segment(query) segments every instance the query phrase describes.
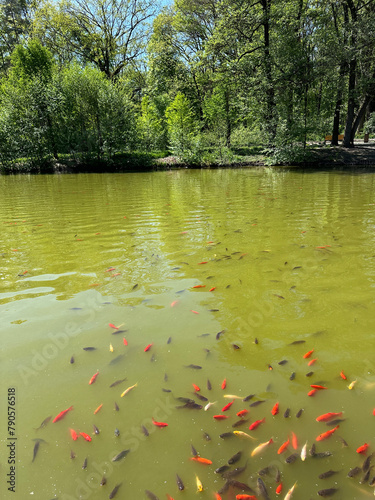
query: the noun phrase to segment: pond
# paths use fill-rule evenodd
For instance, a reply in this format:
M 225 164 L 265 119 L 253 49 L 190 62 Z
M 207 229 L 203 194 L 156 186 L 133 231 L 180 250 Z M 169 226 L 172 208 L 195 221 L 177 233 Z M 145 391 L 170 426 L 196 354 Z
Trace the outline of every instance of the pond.
M 375 243 L 375 176 L 364 173 L 274 171 L 270 169 L 240 169 L 236 170 L 186 170 L 132 174 L 96 174 L 0 177 L 0 201 L 1 429 L 1 498 L 50 500 L 174 498 L 197 499 L 197 494 L 208 499 L 235 499 L 237 494 L 268 498 L 285 497 L 294 484 L 293 500 L 323 496 L 351 500 L 373 497 L 375 471 L 364 463 L 374 449 Z M 224 473 L 214 471 L 233 462 Z M 347 477 L 350 470 L 359 467 L 355 476 Z M 368 451 L 359 448 L 367 442 Z

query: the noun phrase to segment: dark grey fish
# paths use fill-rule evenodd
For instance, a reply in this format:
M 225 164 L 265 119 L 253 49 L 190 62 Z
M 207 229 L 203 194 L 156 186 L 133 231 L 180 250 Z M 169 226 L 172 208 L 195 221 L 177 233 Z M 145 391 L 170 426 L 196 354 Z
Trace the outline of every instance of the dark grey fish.
M 116 402 L 114 402 L 114 405 L 115 411 L 119 411 L 119 408 Z
M 112 462 L 115 462 L 120 460 L 126 456 L 130 451 L 130 449 L 126 449 L 117 454 L 116 456 L 112 458 Z
M 219 309 L 210 309 L 207 311 L 212 312 L 219 312 Z
M 246 464 L 242 467 L 238 467 L 232 470 L 227 471 L 223 474 L 221 475 L 226 479 L 230 479 L 239 475 L 247 468 L 247 461 Z
M 251 404 L 250 403 L 250 407 L 256 407 L 265 402 L 265 400 L 260 400 L 256 401 Z
M 98 428 L 94 423 L 93 425 L 94 433 L 97 434 L 101 433 L 100 432 Z
M 233 428 L 236 428 L 241 426 L 249 422 L 249 419 L 241 419 L 237 421 L 233 424 L 232 425 Z
M 295 462 L 299 456 L 299 454 L 298 453 L 294 453 L 290 455 L 285 459 L 285 461 L 286 463 L 291 464 Z
M 309 451 L 309 455 L 313 457 L 316 455 L 316 447 L 315 443 L 313 443 Z
M 307 342 L 304 340 L 297 340 L 287 345 L 296 345 L 301 344 Z
M 76 455 L 74 451 L 72 449 L 70 453 L 70 458 L 73 459 L 75 459 Z
M 87 467 L 87 456 L 84 460 L 82 467 L 82 469 L 86 469 Z
M 121 334 L 128 332 L 128 330 L 118 329 L 120 330 L 114 330 L 112 331 L 112 335 L 116 335 Z
M 284 413 L 284 418 L 289 418 L 290 414 L 290 408 L 287 408 Z
M 190 398 L 182 397 L 176 397 L 178 398 L 174 398 L 177 400 L 184 403 L 194 403 L 194 400 Z
M 39 438 L 35 438 L 31 440 L 35 442 L 39 441 L 41 443 L 46 443 L 48 442 L 43 439 Z
M 190 365 L 185 365 L 186 368 L 196 369 L 199 370 L 197 369 L 202 369 L 202 366 L 197 365 L 193 364 L 188 364 Z
M 203 408 L 203 406 L 193 401 L 194 402 L 190 402 L 183 404 L 185 405 L 181 405 L 174 407 L 177 409 L 194 409 L 199 410 Z
M 318 479 L 325 479 L 330 477 L 338 473 L 338 471 L 330 470 L 329 470 L 325 472 L 320 474 L 318 477 L 320 478 Z
M 110 361 L 109 365 L 113 365 L 119 362 L 120 360 L 124 358 L 124 354 L 121 354 L 119 355 L 112 360 Z
M 115 429 L 114 433 L 116 437 L 119 437 L 120 436 L 120 432 L 118 428 L 115 428 Z
M 236 488 L 242 491 L 245 491 L 251 494 L 255 495 L 256 492 L 248 485 L 239 481 L 234 480 L 230 480 L 230 485 L 234 488 Z
M 242 348 L 237 344 L 232 343 L 232 347 L 236 350 L 238 350 Z
M 167 341 L 167 344 L 170 344 L 172 340 L 172 337 L 169 337 Z
M 348 447 L 348 443 L 345 440 L 345 439 L 340 436 L 337 436 L 337 438 L 341 441 L 342 445 L 342 447 Z
M 176 474 L 176 481 L 178 488 L 181 492 L 185 488 L 183 482 L 179 476 L 180 475 Z
M 132 291 L 138 288 L 138 284 L 136 284 L 132 287 Z
M 327 457 L 332 456 L 332 452 L 328 451 L 323 451 L 325 452 L 321 452 L 315 453 L 314 457 L 317 458 L 323 458 Z
M 110 385 L 109 387 L 111 388 L 116 386 L 127 380 L 126 376 L 124 379 L 117 380 Z
M 52 416 L 48 416 L 50 417 L 45 418 L 41 424 L 37 429 L 35 429 L 36 431 L 46 426 L 50 420 L 51 420 Z
M 222 439 L 224 439 L 231 438 L 235 436 L 233 433 L 234 432 L 226 432 L 221 434 L 218 436 Z
M 353 468 L 348 472 L 347 477 L 351 478 L 356 476 L 357 475 L 361 472 L 361 468 L 359 467 L 355 467 Z
M 115 486 L 115 487 L 111 492 L 108 498 L 110 499 L 110 500 L 114 498 L 118 491 L 122 483 L 119 483 L 119 484 Z
M 159 499 L 155 494 L 148 490 L 145 490 L 145 492 L 147 496 L 150 500 L 159 500 Z
M 208 333 L 203 333 L 205 334 L 198 335 L 198 337 L 205 337 L 211 335 Z
M 156 359 L 155 354 L 153 353 L 150 359 L 150 362 L 154 362 Z
M 307 375 L 304 376 L 308 377 L 312 376 L 314 373 L 315 372 L 311 371 L 305 374 Z
M 292 372 L 289 378 L 291 381 L 295 379 L 296 375 L 296 373 L 294 372 Z
M 225 287 L 227 289 L 229 289 L 231 285 L 230 284 Z
M 326 425 L 332 427 L 337 425 L 342 422 L 346 420 L 347 419 L 336 419 L 329 422 L 326 422 Z
M 207 441 L 211 441 L 211 438 L 209 434 L 205 432 L 203 432 L 203 438 Z
M 318 493 L 319 496 L 324 497 L 329 497 L 331 496 L 339 490 L 336 488 L 329 488 L 327 489 L 319 490 Z
M 257 338 L 256 339 L 255 337 L 254 342 L 256 345 L 260 343 L 259 342 Z
M 274 467 L 276 467 L 275 482 L 279 483 L 280 482 L 281 474 L 281 473 L 277 466 Z
M 296 266 L 291 269 L 294 270 L 302 268 L 302 266 Z
M 226 481 L 224 485 L 218 490 L 218 493 L 221 495 L 227 492 L 231 484 L 231 481 Z
M 268 466 L 264 468 L 259 471 L 258 470 L 258 475 L 262 476 L 267 475 L 270 471 L 271 467 L 269 466 Z
M 279 365 L 283 365 L 289 362 L 287 361 L 289 360 L 284 359 L 278 362 Z
M 75 361 L 74 356 L 71 356 L 70 360 L 70 364 L 73 364 Z
M 195 393 L 195 395 L 199 400 L 207 402 L 205 401 L 209 401 L 207 400 L 209 399 L 199 393 Z
M 208 390 L 212 390 L 212 386 L 210 381 L 211 380 L 207 379 L 207 388 Z
M 217 474 L 221 474 L 230 468 L 229 465 L 225 465 L 218 467 L 214 472 Z
M 219 340 L 220 339 L 221 335 L 225 333 L 225 329 L 220 331 L 216 334 L 216 340 Z
M 100 486 L 104 486 L 105 485 L 107 481 L 105 476 L 103 476 L 100 483 Z
M 259 495 L 263 497 L 265 500 L 269 500 L 269 497 L 266 486 L 262 479 L 259 476 L 257 479 L 257 485 L 259 493 Z
M 168 380 L 168 375 L 166 372 L 164 375 L 164 381 L 167 382 Z
M 375 475 L 369 482 L 369 486 L 374 486 L 375 484 Z
M 364 461 L 362 465 L 362 470 L 363 472 L 367 472 L 368 471 L 370 467 L 370 464 L 373 454 L 372 452 Z
M 191 450 L 193 458 L 194 456 L 198 456 L 198 453 L 194 446 L 191 444 Z
M 149 432 L 145 426 L 143 425 L 141 425 L 141 427 L 143 434 L 147 437 L 149 436 Z
M 35 459 L 38 451 L 39 449 L 40 444 L 40 440 L 39 440 L 35 443 L 33 451 L 33 457 L 32 461 L 33 463 Z
M 239 451 L 228 460 L 228 464 L 231 465 L 235 463 L 240 460 L 240 459 L 242 455 L 242 451 Z
M 363 476 L 359 482 L 361 484 L 366 484 L 369 480 L 370 475 L 372 467 L 371 466 Z
M 255 395 L 256 394 L 251 394 L 249 395 L 242 399 L 244 400 L 241 401 L 246 402 L 252 399 Z
M 300 417 L 302 414 L 304 410 L 302 407 L 297 413 L 296 416 L 296 418 L 300 418 Z
M 171 393 L 172 391 L 170 389 L 162 388 L 162 391 L 167 393 Z
M 96 347 L 84 347 L 83 350 L 87 351 L 91 351 L 96 350 Z

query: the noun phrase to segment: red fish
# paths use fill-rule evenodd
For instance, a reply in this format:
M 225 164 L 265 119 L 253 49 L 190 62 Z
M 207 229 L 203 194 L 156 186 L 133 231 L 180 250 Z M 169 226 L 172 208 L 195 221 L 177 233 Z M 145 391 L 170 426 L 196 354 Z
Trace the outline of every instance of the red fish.
M 201 261 L 203 262 L 199 262 L 198 265 L 200 265 L 208 263 L 208 261 Z
M 257 420 L 254 422 L 249 426 L 249 430 L 254 430 L 261 424 L 265 422 L 265 416 L 263 419 L 259 420 Z
M 123 339 L 123 343 L 126 347 L 128 344 L 128 343 L 126 339 L 125 340 L 125 336 Z
M 233 399 L 232 401 L 227 404 L 222 408 L 222 412 L 229 410 L 229 409 L 233 404 L 235 400 Z
M 201 390 L 200 387 L 194 384 L 192 384 L 194 388 L 195 391 L 198 392 Z
M 53 420 L 53 424 L 54 423 L 62 419 L 69 411 L 73 410 L 73 406 L 70 406 L 68 409 L 64 410 L 57 415 Z
M 279 448 L 277 452 L 278 454 L 282 454 L 286 449 L 290 443 L 290 439 L 288 437 L 288 440 L 283 443 Z
M 317 360 L 317 358 L 315 358 L 313 359 L 308 362 L 308 366 L 312 366 Z
M 89 382 L 89 385 L 93 384 L 96 380 L 97 377 L 99 373 L 99 371 L 95 373 L 91 378 Z
M 357 448 L 356 452 L 360 454 L 366 454 L 367 450 L 369 446 L 367 443 L 365 443 L 362 445 L 358 448 Z
M 340 375 L 343 380 L 347 380 L 347 378 L 343 371 L 342 372 L 341 370 Z
M 166 494 L 167 500 L 173 500 L 175 499 L 168 494 Z
M 294 432 L 290 433 L 292 434 L 292 445 L 295 450 L 299 449 L 298 448 L 298 441 L 297 437 Z
M 242 410 L 238 412 L 237 413 L 236 415 L 241 418 L 249 413 L 249 410 L 245 409 Z
M 222 500 L 222 498 L 219 493 L 215 492 L 215 499 L 218 500 Z
M 112 328 L 117 330 L 118 329 L 120 328 L 111 323 L 109 323 L 109 326 Z
M 313 388 L 313 389 L 322 390 L 327 389 L 327 387 L 320 385 L 313 384 L 309 386 Z
M 204 464 L 208 465 L 212 464 L 212 461 L 208 459 L 201 457 L 197 455 L 195 456 L 190 458 L 190 460 L 198 462 Z
M 227 383 L 226 378 L 225 378 L 222 383 L 221 385 L 221 389 L 223 389 L 223 391 L 226 387 Z
M 86 441 L 91 442 L 92 440 L 92 438 L 87 434 L 83 432 L 80 432 L 80 434 Z
M 236 500 L 257 500 L 257 497 L 253 495 L 243 494 L 237 494 L 236 496 Z
M 276 490 L 276 494 L 279 495 L 281 493 L 283 486 L 281 482 L 277 487 Z
M 153 344 L 154 343 L 151 343 L 144 348 L 144 352 L 145 352 L 149 351 Z
M 228 418 L 228 416 L 224 415 L 214 415 L 213 418 L 217 420 L 223 420 Z
M 168 426 L 168 423 L 160 422 L 156 421 L 152 416 L 152 421 L 154 425 L 160 428 L 164 428 L 164 427 Z
M 272 415 L 277 415 L 279 412 L 279 403 L 277 402 L 273 407 L 271 411 Z
M 74 441 L 78 439 L 78 435 L 74 429 L 69 429 L 71 434 L 71 436 Z
M 191 288 L 202 288 L 206 286 L 207 285 L 196 285 Z
M 341 416 L 343 412 L 329 412 L 321 415 L 316 418 L 317 423 L 318 422 L 327 422 L 337 417 L 339 417 Z
M 213 287 L 208 290 L 211 292 L 215 290 L 216 288 L 216 286 Z
M 375 407 L 373 410 L 373 414 L 375 417 Z
M 303 358 L 306 359 L 310 357 L 314 351 L 314 349 L 311 350 L 307 352 L 303 355 Z
M 316 441 L 321 441 L 326 439 L 330 437 L 339 427 L 339 424 L 332 429 L 325 432 L 319 435 L 316 439 Z
M 314 396 L 317 391 L 317 389 L 312 389 L 312 390 L 308 392 L 308 396 Z

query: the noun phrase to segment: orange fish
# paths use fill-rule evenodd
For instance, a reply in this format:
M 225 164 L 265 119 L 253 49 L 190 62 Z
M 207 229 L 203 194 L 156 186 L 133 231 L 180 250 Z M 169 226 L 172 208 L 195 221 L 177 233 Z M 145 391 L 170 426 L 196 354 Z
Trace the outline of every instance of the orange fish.
M 194 310 L 191 310 L 191 312 L 193 312 L 195 314 L 199 314 L 199 312 Z
M 125 340 L 125 336 L 123 339 L 123 343 L 126 347 L 128 344 L 128 343 L 126 339 Z
M 204 464 L 208 465 L 212 464 L 212 461 L 208 459 L 201 457 L 197 455 L 192 457 L 191 456 L 190 460 L 198 462 Z
M 347 380 L 347 378 L 343 371 L 342 372 L 341 370 L 340 375 L 343 380 Z
M 272 415 L 277 415 L 279 412 L 279 403 L 277 402 L 273 407 L 271 411 Z
M 223 389 L 223 391 L 226 387 L 227 383 L 226 378 L 225 378 L 222 383 L 221 385 L 221 389 Z
M 209 289 L 210 292 L 215 290 L 216 288 L 217 287 L 213 287 Z
M 224 415 L 214 415 L 213 418 L 217 420 L 223 420 L 228 418 L 228 416 Z
M 111 323 L 109 323 L 109 326 L 112 328 L 117 330 L 118 329 L 120 328 Z
M 207 285 L 196 285 L 191 288 L 202 288 L 206 286 Z
M 97 377 L 99 373 L 99 371 L 95 373 L 91 378 L 89 382 L 89 385 L 93 384 L 96 380 Z
M 360 454 L 366 454 L 367 450 L 369 446 L 367 443 L 366 443 L 362 445 L 358 448 L 357 448 L 356 452 Z
M 71 436 L 74 441 L 78 439 L 78 435 L 74 429 L 69 429 L 71 434 Z
M 326 439 L 330 437 L 339 427 L 339 424 L 332 429 L 325 432 L 319 435 L 316 439 L 316 441 L 321 441 Z
M 151 343 L 144 348 L 144 352 L 145 352 L 149 351 L 153 344 L 154 343 Z
M 104 271 L 106 272 L 110 272 L 115 270 L 115 267 L 111 267 L 106 270 Z
M 235 400 L 233 399 L 232 401 L 227 404 L 222 408 L 222 412 L 229 410 L 229 409 L 233 404 Z
M 257 500 L 257 497 L 253 495 L 243 494 L 237 494 L 236 496 L 236 500 Z
M 222 500 L 222 498 L 219 493 L 215 492 L 215 500 Z
M 282 454 L 288 446 L 290 444 L 290 440 L 288 437 L 288 440 L 283 443 L 279 448 L 277 452 L 278 454 Z
M 101 404 L 95 409 L 94 414 L 97 414 L 100 410 L 102 408 L 103 404 Z
M 192 384 L 194 388 L 195 391 L 198 392 L 201 390 L 200 387 L 194 384 Z
M 200 265 L 208 263 L 208 261 L 201 261 L 203 262 L 199 262 L 198 265 Z
M 308 366 L 312 366 L 317 360 L 317 358 L 315 358 L 313 359 L 308 362 Z
M 320 390 L 327 389 L 327 387 L 320 385 L 313 384 L 309 386 L 312 387 L 314 389 Z
M 175 499 L 168 494 L 166 494 L 167 500 L 173 500 Z
M 87 434 L 83 432 L 80 432 L 80 434 L 86 441 L 91 442 L 92 440 L 92 438 Z
M 296 451 L 298 448 L 298 441 L 297 437 L 294 432 L 290 433 L 292 434 L 292 446 Z
M 314 396 L 317 391 L 317 389 L 312 389 L 312 390 L 308 392 L 308 396 Z
M 156 421 L 152 416 L 152 421 L 154 425 L 160 428 L 164 428 L 164 427 L 168 426 L 168 424 L 163 422 L 160 422 Z
M 179 300 L 177 300 L 173 301 L 170 305 L 171 307 L 175 307 L 179 302 Z
M 239 417 L 242 417 L 248 414 L 249 412 L 249 410 L 245 409 L 242 410 L 236 413 L 238 414 L 235 414 Z
M 254 430 L 261 424 L 265 422 L 265 416 L 263 419 L 259 420 L 257 420 L 254 422 L 249 426 L 249 430 Z
M 316 418 L 317 423 L 318 422 L 327 422 L 337 417 L 339 417 L 341 416 L 343 412 L 329 412 L 321 415 Z
M 54 423 L 62 419 L 69 411 L 73 410 L 73 406 L 70 406 L 68 409 L 64 410 L 57 415 L 53 420 L 53 424 Z
M 313 349 L 309 351 L 303 355 L 303 358 L 306 359 L 310 357 L 314 351 L 314 349 Z
M 277 487 L 276 490 L 276 494 L 279 495 L 281 493 L 283 485 L 282 484 L 281 482 Z

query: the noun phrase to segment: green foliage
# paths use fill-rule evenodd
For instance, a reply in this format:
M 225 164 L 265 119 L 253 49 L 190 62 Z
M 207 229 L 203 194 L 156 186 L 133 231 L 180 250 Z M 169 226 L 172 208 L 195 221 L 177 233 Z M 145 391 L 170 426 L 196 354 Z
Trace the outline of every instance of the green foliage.
M 375 112 L 371 113 L 368 119 L 365 123 L 364 126 L 364 132 L 367 134 L 374 134 L 375 132 Z
M 27 84 L 29 80 L 35 77 L 39 78 L 43 82 L 51 81 L 54 65 L 53 57 L 49 50 L 42 46 L 39 40 L 35 39 L 30 39 L 26 46 L 20 45 L 16 46 L 11 56 L 11 65 L 10 78 L 18 81 L 17 83 Z
M 293 165 L 308 162 L 311 160 L 312 156 L 310 151 L 299 144 L 294 144 L 290 145 L 287 145 L 275 147 L 270 149 L 266 149 L 263 151 L 266 156 L 265 164 L 269 166 L 276 165 Z
M 164 148 L 166 144 L 166 131 L 163 118 L 159 114 L 157 106 L 151 100 L 148 96 L 144 96 L 141 105 L 141 114 L 138 118 L 138 129 L 142 147 L 149 151 L 152 149 Z

